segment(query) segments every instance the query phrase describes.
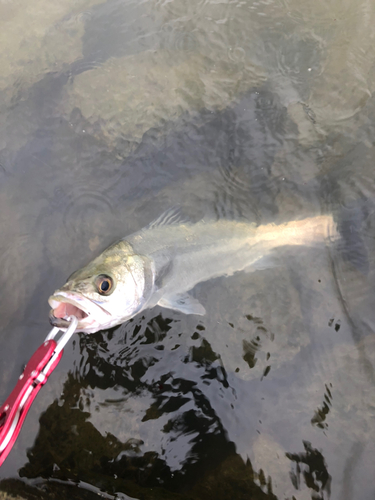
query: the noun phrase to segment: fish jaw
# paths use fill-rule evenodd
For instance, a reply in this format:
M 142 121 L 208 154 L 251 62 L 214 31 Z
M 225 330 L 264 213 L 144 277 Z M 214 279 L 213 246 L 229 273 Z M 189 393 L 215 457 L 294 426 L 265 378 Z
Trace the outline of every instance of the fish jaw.
M 78 319 L 78 323 L 76 331 L 87 333 L 94 333 L 102 329 L 112 326 L 113 322 L 112 315 L 102 307 L 91 300 L 77 293 L 66 292 L 62 291 L 58 291 L 48 299 L 51 310 L 49 316 L 50 323 L 54 326 L 64 329 L 70 325 L 69 317 L 74 316 Z

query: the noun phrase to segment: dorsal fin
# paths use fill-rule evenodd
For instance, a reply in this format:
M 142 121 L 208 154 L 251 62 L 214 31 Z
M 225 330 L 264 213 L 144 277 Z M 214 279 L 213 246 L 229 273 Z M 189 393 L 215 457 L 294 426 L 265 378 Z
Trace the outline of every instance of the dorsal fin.
M 183 215 L 180 206 L 176 206 L 169 209 L 164 212 L 156 219 L 149 224 L 146 228 L 150 229 L 162 226 L 176 225 L 181 224 L 190 224 L 191 222 L 187 216 Z

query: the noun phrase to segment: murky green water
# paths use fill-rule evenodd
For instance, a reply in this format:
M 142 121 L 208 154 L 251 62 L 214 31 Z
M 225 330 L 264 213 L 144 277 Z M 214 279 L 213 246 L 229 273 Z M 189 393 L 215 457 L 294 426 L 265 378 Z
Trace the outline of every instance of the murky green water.
M 242 217 L 258 223 L 281 222 L 332 212 L 343 239 L 325 250 L 283 247 L 277 267 L 199 284 L 194 292 L 208 312 L 203 318 L 155 308 L 116 329 L 91 335 L 77 334 L 51 378 L 35 400 L 17 442 L 0 471 L 0 478 L 19 478 L 33 486 L 80 482 L 81 491 L 100 489 L 110 498 L 167 499 L 373 499 L 375 492 L 373 477 L 375 417 L 374 392 L 375 334 L 375 214 L 374 149 L 375 3 L 368 1 L 181 1 L 24 1 L 0 1 L 0 267 L 2 287 L 0 305 L 0 402 L 7 397 L 24 365 L 49 331 L 47 298 L 74 271 L 115 240 L 143 227 L 171 206 L 180 205 L 194 221 L 207 214 L 234 219 Z

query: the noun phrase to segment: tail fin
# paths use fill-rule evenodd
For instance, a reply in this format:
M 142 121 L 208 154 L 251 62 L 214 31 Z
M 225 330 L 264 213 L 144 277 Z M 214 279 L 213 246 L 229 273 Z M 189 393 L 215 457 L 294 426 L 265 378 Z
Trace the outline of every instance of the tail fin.
M 324 241 L 328 239 L 332 241 L 336 240 L 338 235 L 337 227 L 331 215 L 322 215 L 320 216 L 312 217 L 301 220 L 288 222 L 277 226 L 272 224 L 258 227 L 257 232 L 260 238 L 264 240 L 273 240 L 274 246 L 295 245 L 305 245 L 310 246 L 321 245 Z
M 354 267 L 365 275 L 367 275 L 369 271 L 369 257 L 365 242 L 362 235 L 364 222 L 368 217 L 368 206 L 357 202 L 341 209 L 338 219 L 338 231 L 342 239 L 339 244 L 339 251 L 345 260 L 351 263 Z

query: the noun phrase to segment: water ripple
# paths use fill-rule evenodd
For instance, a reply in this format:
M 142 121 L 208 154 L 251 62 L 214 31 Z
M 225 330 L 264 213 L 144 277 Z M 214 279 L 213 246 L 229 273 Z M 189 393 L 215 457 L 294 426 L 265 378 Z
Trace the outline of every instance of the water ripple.
M 193 31 L 191 32 L 184 31 L 176 27 L 172 27 L 172 25 L 168 24 L 163 26 L 162 33 L 163 31 L 161 46 L 161 48 L 172 49 L 176 51 L 185 53 L 190 54 L 196 52 L 198 47 L 198 42 L 196 34 Z
M 80 235 L 81 238 L 93 234 L 97 225 L 105 225 L 105 220 L 113 215 L 115 211 L 110 198 L 98 192 L 81 191 L 75 192 L 70 197 L 71 201 L 66 206 L 63 213 L 63 224 L 67 233 Z

